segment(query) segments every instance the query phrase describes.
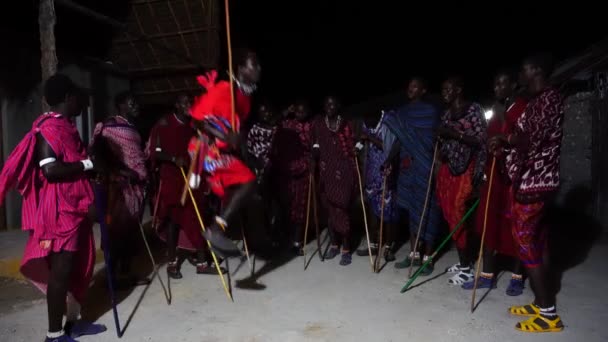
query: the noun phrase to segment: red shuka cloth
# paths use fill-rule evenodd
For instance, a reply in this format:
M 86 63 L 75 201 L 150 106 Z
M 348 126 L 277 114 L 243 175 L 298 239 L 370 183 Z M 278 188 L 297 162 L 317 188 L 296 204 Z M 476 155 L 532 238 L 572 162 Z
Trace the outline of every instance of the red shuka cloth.
M 169 219 L 181 227 L 178 240 L 178 247 L 187 250 L 197 250 L 203 247 L 204 240 L 201 234 L 201 228 L 189 195 L 183 207 L 181 203 L 181 197 L 184 187 L 183 175 L 178 167 L 171 163 L 159 163 L 155 157 L 155 152 L 158 147 L 165 153 L 176 158 L 189 159 L 187 148 L 190 140 L 196 133 L 191 125 L 179 121 L 175 115 L 171 114 L 160 119 L 153 128 L 150 135 L 147 149 L 154 169 L 160 165 L 160 180 L 162 184 L 160 191 L 160 198 L 157 216 L 160 220 Z M 204 203 L 204 191 L 200 188 L 193 190 L 193 194 L 197 201 L 198 207 L 202 210 Z M 162 240 L 166 240 L 166 232 L 161 224 L 158 233 Z
M 7 159 L 0 175 L 0 205 L 3 204 L 8 189 L 16 188 L 23 197 L 22 216 L 22 229 L 30 232 L 21 265 L 21 272 L 42 291 L 46 292 L 49 275 L 49 264 L 46 259 L 52 252 L 69 251 L 76 252 L 69 290 L 79 302 L 83 301 L 92 275 L 95 261 L 95 247 L 92 229 L 92 224 L 88 218 L 88 211 L 94 200 L 91 184 L 84 174 L 68 182 L 49 183 L 44 177 L 36 159 L 36 134 L 40 133 L 48 143 L 56 155 L 59 161 L 71 163 L 86 159 L 86 149 L 73 122 L 59 114 L 49 112 L 39 117 L 34 123 L 32 129 L 17 146 Z M 43 249 L 39 243 L 45 240 L 51 240 L 50 248 Z
M 488 210 L 485 240 L 485 244 L 488 249 L 497 251 L 498 253 L 511 256 L 517 256 L 513 238 L 511 231 L 512 223 L 510 216 L 509 193 L 510 182 L 507 176 L 500 166 L 500 161 L 497 160 L 491 185 L 490 202 Z M 500 134 L 504 135 L 508 135 L 512 133 L 516 122 L 526 108 L 526 101 L 520 98 L 515 101 L 505 112 L 505 120 L 502 122 L 495 118 L 489 122 L 487 133 L 489 139 Z M 481 235 L 483 228 L 485 210 L 487 199 L 487 193 L 490 185 L 489 182 L 491 163 L 491 159 L 486 165 L 485 173 L 488 178 L 488 182 L 483 183 L 480 190 L 480 204 L 476 212 L 475 225 L 477 232 Z
M 239 159 L 222 151 L 226 143 L 213 138 L 209 146 L 200 146 L 196 174 L 206 173 L 206 179 L 214 193 L 219 197 L 223 198 L 225 194 L 225 189 L 231 186 L 245 183 L 255 180 L 255 174 Z M 199 76 L 198 81 L 208 91 L 196 99 L 191 111 L 193 118 L 198 121 L 216 119 L 225 120 L 231 127 L 232 115 L 230 85 L 229 81 L 220 81 L 216 83 L 217 72 L 210 72 L 205 77 Z M 235 86 L 235 104 L 234 131 L 239 132 L 241 121 L 247 118 L 251 108 L 251 98 Z M 192 150 L 193 143 L 192 141 L 188 150 Z

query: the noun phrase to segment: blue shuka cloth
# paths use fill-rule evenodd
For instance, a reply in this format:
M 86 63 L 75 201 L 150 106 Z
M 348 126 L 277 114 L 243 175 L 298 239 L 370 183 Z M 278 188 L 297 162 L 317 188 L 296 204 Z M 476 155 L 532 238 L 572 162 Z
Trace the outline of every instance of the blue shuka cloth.
M 417 101 L 406 105 L 397 110 L 394 115 L 388 116 L 386 123 L 400 144 L 400 162 L 397 193 L 397 205 L 407 211 L 409 220 L 409 229 L 412 234 L 417 234 L 424 205 L 433 158 L 435 141 L 435 130 L 439 124 L 440 116 L 439 110 L 432 104 L 422 101 Z M 441 221 L 441 213 L 435 193 L 435 186 L 432 178 L 432 183 L 424 220 L 421 230 L 421 240 L 429 243 L 433 243 L 438 232 Z
M 365 178 L 365 193 L 372 211 L 374 215 L 380 218 L 382 209 L 383 175 L 381 168 L 387 159 L 394 141 L 395 137 L 385 123 L 387 115 L 383 114 L 378 124 L 375 128 L 369 128 L 364 125 L 364 129 L 369 136 L 373 136 L 379 139 L 383 142 L 383 149 L 372 143 L 368 143 Z M 399 219 L 398 212 L 396 205 L 396 184 L 394 177 L 388 176 L 385 193 L 384 218 L 384 222 L 389 223 L 397 223 Z

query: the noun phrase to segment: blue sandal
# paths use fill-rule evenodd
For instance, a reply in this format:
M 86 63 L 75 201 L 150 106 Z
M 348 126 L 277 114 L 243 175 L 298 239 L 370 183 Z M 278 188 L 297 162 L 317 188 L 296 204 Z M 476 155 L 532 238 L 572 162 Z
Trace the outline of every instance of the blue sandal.
M 340 252 L 339 247 L 335 246 L 331 246 L 329 250 L 327 252 L 324 258 L 328 260 L 335 258 Z
M 352 261 L 352 256 L 351 254 L 347 252 L 343 252 L 341 256 L 340 265 L 345 266 L 350 265 Z
M 509 296 L 518 296 L 522 294 L 523 294 L 524 284 L 524 283 L 523 279 L 516 279 L 512 278 L 506 290 L 506 294 Z

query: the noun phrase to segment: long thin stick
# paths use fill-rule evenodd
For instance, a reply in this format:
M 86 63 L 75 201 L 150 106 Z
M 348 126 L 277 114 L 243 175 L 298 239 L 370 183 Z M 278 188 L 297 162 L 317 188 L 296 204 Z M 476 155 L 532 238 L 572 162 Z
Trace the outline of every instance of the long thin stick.
M 217 258 L 209 241 L 206 241 L 213 259 L 215 265 L 219 275 L 226 294 L 229 299 L 233 301 L 232 295 L 227 285 L 225 280 Z M 187 188 L 188 192 L 196 213 L 200 226 L 202 231 L 205 232 L 206 229 L 199 210 L 197 203 L 193 194 L 189 186 Z M 188 180 L 184 171 L 180 166 L 180 170 L 185 182 L 188 183 Z
M 141 234 L 149 256 L 151 262 L 153 267 L 153 274 L 152 278 L 156 277 L 160 283 L 164 293 L 168 305 L 171 305 L 171 298 L 167 289 L 159 274 L 159 267 L 156 263 L 152 252 L 146 237 L 144 229 L 140 220 L 139 222 L 139 226 Z
M 490 176 L 488 182 L 488 189 L 486 197 L 486 201 L 484 213 L 484 217 L 481 241 L 477 263 L 475 278 L 471 301 L 471 312 L 475 311 L 474 310 L 475 304 L 476 291 L 478 283 L 480 272 L 481 267 L 480 267 L 483 255 L 483 250 L 485 241 L 485 237 L 487 224 L 488 212 L 493 181 L 495 166 L 496 158 L 492 158 L 492 162 L 490 172 Z
M 117 337 L 121 339 L 122 335 L 121 327 L 118 315 L 117 304 L 114 288 L 113 272 L 111 268 L 112 264 L 110 250 L 110 241 L 106 218 L 107 205 L 107 201 L 102 195 L 105 190 L 102 184 L 96 182 L 94 185 L 94 190 L 97 215 L 100 227 L 101 238 L 103 247 L 104 258 L 109 291 Z
M 358 179 L 360 193 L 360 197 L 363 213 L 367 242 L 370 261 L 370 265 L 372 269 L 372 272 L 374 272 L 374 262 L 371 250 L 370 240 L 366 210 L 363 192 L 363 187 L 361 173 L 359 169 L 359 163 L 357 158 L 355 155 L 354 159 L 355 159 L 356 168 Z
M 160 200 L 160 195 L 162 188 L 163 183 L 161 178 L 159 182 L 159 186 L 157 190 L 157 194 L 156 196 L 153 214 L 152 221 L 152 225 L 153 229 L 157 230 L 159 223 L 160 225 L 158 218 L 158 211 Z
M 250 270 L 250 274 L 253 275 L 254 271 L 253 266 L 253 264 L 251 260 L 247 242 L 245 234 L 245 231 L 243 221 L 241 224 L 241 230 L 243 243 L 246 255 L 246 256 Z
M 402 293 L 406 292 L 410 286 L 425 268 L 432 262 L 439 252 L 444 246 L 461 227 L 466 220 L 472 213 L 479 203 L 479 199 L 477 199 L 468 211 L 454 229 L 442 242 L 436 250 L 428 259 L 414 274 L 400 291 Z
M 225 20 L 226 24 L 227 44 L 228 59 L 229 73 L 229 79 L 231 99 L 231 125 L 233 130 L 236 131 L 235 123 L 236 123 L 235 103 L 234 99 L 233 66 L 231 43 L 230 17 L 229 0 L 225 0 Z
M 387 177 L 386 173 L 383 177 L 382 189 L 381 206 L 380 226 L 379 233 L 379 242 L 378 251 L 375 260 L 374 264 L 375 272 L 378 273 L 378 266 L 379 256 L 383 253 L 381 253 L 383 249 L 383 237 L 384 215 L 385 201 L 386 187 Z
M 312 174 L 313 173 L 309 174 L 309 183 L 307 199 L 306 216 L 304 235 L 304 241 L 303 239 L 302 249 L 304 258 L 304 270 L 306 270 L 306 248 L 305 248 L 307 241 L 308 230 L 310 221 L 310 211 L 311 203 L 312 181 Z
M 322 253 L 321 238 L 321 234 L 319 224 L 317 206 L 317 196 L 316 192 L 315 187 L 316 182 L 315 181 L 314 172 L 311 172 L 312 182 L 311 183 L 312 192 L 313 214 L 317 239 L 317 246 L 319 254 L 320 259 L 323 263 L 324 261 L 324 254 Z
M 200 139 L 200 135 L 198 139 L 196 139 L 194 153 L 191 159 L 192 159 L 189 168 L 187 176 L 185 180 L 184 187 L 182 194 L 181 200 L 180 202 L 182 206 L 185 205 L 186 200 L 188 192 L 190 191 L 190 188 L 189 181 L 195 169 L 196 165 L 198 161 L 198 157 L 200 150 L 201 143 Z
M 408 272 L 408 277 L 412 276 L 414 262 L 413 258 L 415 257 L 418 247 L 420 237 L 427 208 L 432 186 L 432 180 L 434 172 L 435 163 L 437 155 L 438 147 L 438 143 L 436 142 L 434 147 L 433 160 L 431 166 L 427 183 L 427 189 L 424 203 L 420 218 L 419 225 L 415 242 L 414 247 L 412 251 L 414 257 L 412 258 Z

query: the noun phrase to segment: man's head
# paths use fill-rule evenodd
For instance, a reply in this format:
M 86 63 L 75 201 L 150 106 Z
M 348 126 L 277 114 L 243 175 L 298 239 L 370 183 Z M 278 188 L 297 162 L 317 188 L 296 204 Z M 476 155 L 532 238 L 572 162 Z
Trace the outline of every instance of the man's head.
M 451 77 L 442 83 L 441 93 L 443 101 L 448 105 L 452 104 L 458 99 L 464 97 L 464 83 L 460 77 Z
M 115 105 L 118 111 L 118 115 L 129 116 L 135 118 L 139 116 L 139 106 L 133 95 L 129 91 L 123 92 L 116 95 L 115 100 Z
M 258 117 L 261 122 L 267 124 L 271 124 L 272 126 L 275 122 L 275 113 L 274 109 L 269 102 L 263 102 L 259 104 L 258 109 Z
M 408 84 L 407 94 L 409 101 L 415 101 L 420 99 L 426 94 L 428 87 L 427 81 L 420 77 L 415 77 L 410 80 Z
M 295 118 L 299 121 L 305 121 L 310 115 L 310 108 L 307 102 L 303 100 L 300 100 L 295 103 L 295 109 L 294 114 Z
M 55 74 L 47 80 L 44 86 L 44 98 L 48 105 L 55 110 L 68 117 L 72 117 L 80 115 L 83 109 L 84 101 L 82 92 L 73 82 L 70 78 L 62 74 Z
M 323 104 L 323 111 L 325 116 L 332 118 L 337 116 L 339 112 L 340 108 L 340 104 L 338 100 L 335 96 L 328 96 L 324 99 Z
M 500 70 L 496 75 L 494 81 L 494 93 L 497 100 L 505 100 L 513 95 L 517 87 L 517 81 L 516 77 L 513 73 L 508 70 Z
M 261 67 L 258 60 L 257 55 L 254 51 L 247 49 L 236 49 L 235 52 L 233 63 L 234 70 L 237 75 L 238 81 L 250 86 L 255 84 L 259 82 L 261 75 Z
M 535 81 L 547 81 L 553 71 L 554 66 L 553 62 L 553 58 L 548 54 L 539 54 L 533 55 L 525 59 L 522 64 L 522 82 L 529 86 Z
M 176 97 L 176 100 L 174 106 L 176 114 L 183 116 L 190 116 L 191 114 L 192 100 L 191 98 L 188 94 L 182 93 Z

